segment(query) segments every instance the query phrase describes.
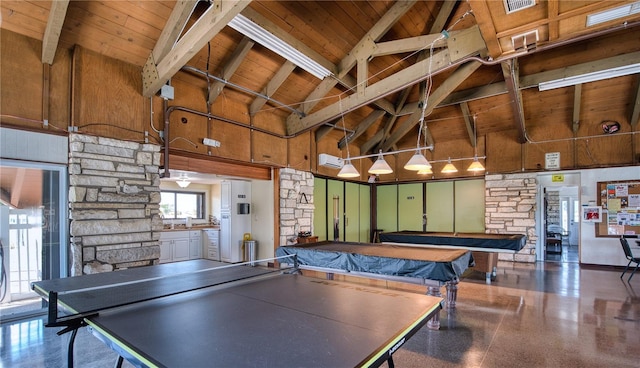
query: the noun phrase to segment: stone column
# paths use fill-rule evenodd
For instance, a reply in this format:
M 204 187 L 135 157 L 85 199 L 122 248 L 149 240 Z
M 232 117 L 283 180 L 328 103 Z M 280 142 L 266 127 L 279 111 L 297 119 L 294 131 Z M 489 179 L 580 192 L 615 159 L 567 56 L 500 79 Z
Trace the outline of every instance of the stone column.
M 280 170 L 280 245 L 290 245 L 296 243 L 297 236 L 298 232 L 309 232 L 313 233 L 313 228 L 314 200 L 313 196 L 314 186 L 314 177 L 312 173 L 286 168 Z
M 160 147 L 152 144 L 143 144 L 100 137 L 77 134 L 69 134 L 69 203 L 71 266 L 71 275 L 77 275 L 111 271 L 115 269 L 157 264 L 160 255 L 159 238 L 163 225 L 159 213 L 160 194 L 159 177 Z

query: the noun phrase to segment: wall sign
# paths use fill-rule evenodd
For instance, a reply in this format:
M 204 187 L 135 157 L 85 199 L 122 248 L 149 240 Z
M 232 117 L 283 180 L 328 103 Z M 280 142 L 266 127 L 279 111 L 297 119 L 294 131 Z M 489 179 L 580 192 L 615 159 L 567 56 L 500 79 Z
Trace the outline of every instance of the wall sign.
M 549 170 L 552 169 L 560 169 L 560 153 L 558 152 L 553 152 L 551 153 L 546 153 L 545 156 L 545 169 Z
M 552 182 L 564 182 L 564 175 L 562 174 L 555 174 L 557 175 L 552 175 Z

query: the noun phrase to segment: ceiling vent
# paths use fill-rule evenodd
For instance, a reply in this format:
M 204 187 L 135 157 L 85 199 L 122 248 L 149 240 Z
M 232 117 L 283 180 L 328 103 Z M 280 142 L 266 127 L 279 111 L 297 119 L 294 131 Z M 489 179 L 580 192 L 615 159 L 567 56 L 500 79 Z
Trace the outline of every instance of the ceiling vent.
M 511 38 L 514 51 L 528 51 L 533 50 L 536 48 L 538 40 L 539 40 L 538 35 L 538 30 L 535 30 L 522 34 L 514 36 Z
M 536 5 L 536 0 L 504 0 L 505 9 L 507 14 L 522 10 L 533 6 Z

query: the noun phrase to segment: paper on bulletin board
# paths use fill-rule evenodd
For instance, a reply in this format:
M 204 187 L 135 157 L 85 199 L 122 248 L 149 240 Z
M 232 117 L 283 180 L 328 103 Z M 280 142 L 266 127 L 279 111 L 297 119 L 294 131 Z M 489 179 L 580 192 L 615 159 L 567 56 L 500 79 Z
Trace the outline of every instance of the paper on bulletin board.
M 608 201 L 608 208 L 609 212 L 620 212 L 621 208 L 621 199 L 617 198 L 610 198 Z
M 624 226 L 622 225 L 609 225 L 608 228 L 608 234 L 611 235 L 624 235 Z
M 629 207 L 633 207 L 640 208 L 640 194 L 629 194 L 628 199 L 628 205 Z
M 624 185 L 624 184 L 622 185 L 616 185 L 615 188 L 615 193 L 616 197 L 624 197 L 628 196 L 628 185 Z

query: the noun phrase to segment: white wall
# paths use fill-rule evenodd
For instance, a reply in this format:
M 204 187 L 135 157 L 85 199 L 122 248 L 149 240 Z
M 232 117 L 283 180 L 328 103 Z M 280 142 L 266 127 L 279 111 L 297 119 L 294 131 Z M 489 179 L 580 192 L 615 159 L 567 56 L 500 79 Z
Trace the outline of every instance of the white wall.
M 252 186 L 251 220 L 252 238 L 257 241 L 257 259 L 264 259 L 274 257 L 274 225 L 275 221 L 274 214 L 274 185 L 273 180 L 269 181 L 257 180 L 252 180 Z
M 626 266 L 627 262 L 626 260 L 618 238 L 595 238 L 595 224 L 591 223 L 581 223 L 581 244 L 580 263 L 592 264 Z M 640 166 L 633 167 L 613 168 L 586 170 L 581 170 L 581 204 L 593 204 L 597 203 L 597 182 L 625 180 L 636 180 L 640 179 Z M 630 242 L 635 253 L 639 255 L 640 249 L 634 246 L 635 242 Z

